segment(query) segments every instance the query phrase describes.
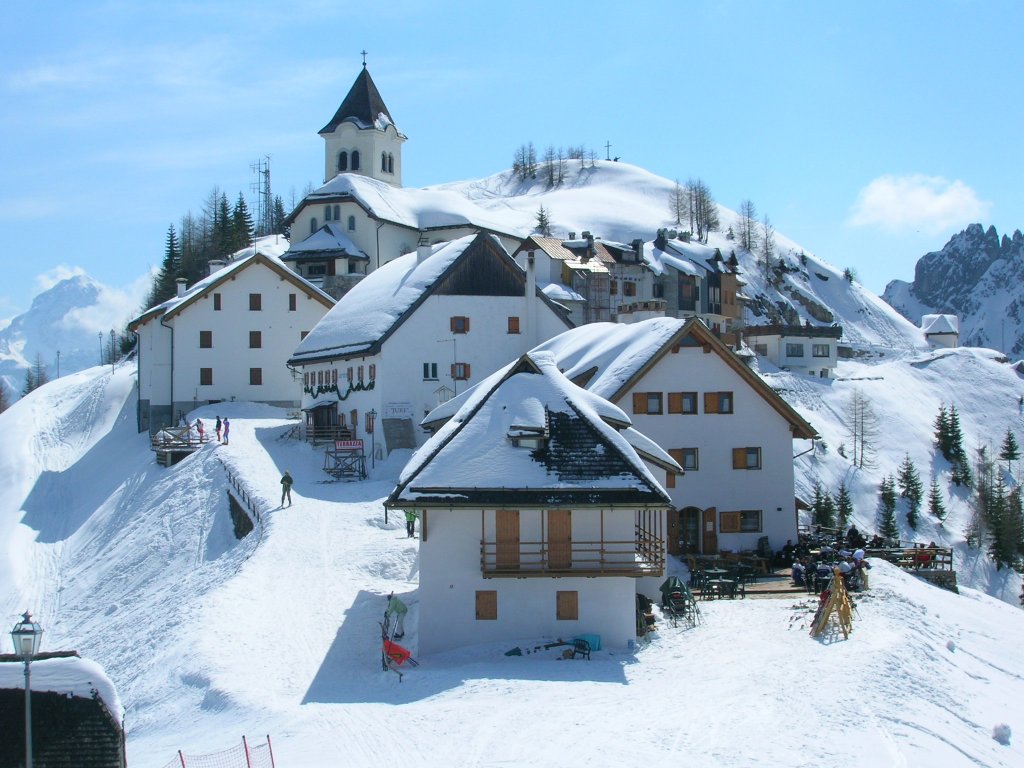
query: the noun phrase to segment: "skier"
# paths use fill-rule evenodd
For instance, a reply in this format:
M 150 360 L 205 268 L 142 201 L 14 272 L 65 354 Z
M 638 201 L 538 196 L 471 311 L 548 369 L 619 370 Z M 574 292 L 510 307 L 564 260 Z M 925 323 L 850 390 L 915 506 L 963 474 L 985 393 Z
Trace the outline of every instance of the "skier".
M 408 509 L 405 512 L 406 523 L 407 537 L 411 538 L 415 536 L 415 522 L 417 518 L 416 512 Z
M 401 639 L 404 635 L 404 619 L 408 610 L 406 605 L 392 593 L 389 597 L 388 604 L 385 614 L 385 624 L 390 626 L 390 622 L 393 616 L 395 622 L 394 631 L 392 635 L 392 639 Z
M 229 421 L 226 417 L 223 421 L 223 444 L 226 445 L 229 443 L 229 433 L 230 425 Z
M 195 424 L 197 430 L 200 442 L 203 442 L 205 435 L 203 422 L 198 417 Z
M 288 506 L 292 506 L 291 491 L 293 479 L 289 471 L 286 470 L 281 480 L 282 489 L 281 506 L 283 508 L 286 497 L 288 501 Z
M 216 418 L 216 422 L 215 426 L 216 434 L 218 442 L 221 442 L 222 422 L 219 414 Z

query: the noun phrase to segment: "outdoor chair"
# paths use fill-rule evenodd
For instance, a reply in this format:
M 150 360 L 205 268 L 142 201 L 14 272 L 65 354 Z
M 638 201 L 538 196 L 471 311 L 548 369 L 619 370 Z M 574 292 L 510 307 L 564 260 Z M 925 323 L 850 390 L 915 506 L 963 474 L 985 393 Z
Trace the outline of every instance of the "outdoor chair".
M 591 648 L 590 644 L 586 639 L 578 638 L 573 640 L 573 645 L 572 658 L 580 656 L 590 661 Z

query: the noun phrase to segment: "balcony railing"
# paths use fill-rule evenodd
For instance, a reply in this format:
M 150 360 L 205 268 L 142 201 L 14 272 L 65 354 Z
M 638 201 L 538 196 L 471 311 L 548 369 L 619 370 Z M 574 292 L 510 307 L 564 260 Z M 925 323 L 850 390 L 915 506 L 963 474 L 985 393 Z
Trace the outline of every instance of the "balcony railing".
M 630 541 L 573 541 L 564 543 L 537 541 L 523 541 L 512 543 L 483 540 L 481 544 L 481 572 L 485 578 L 501 577 L 588 576 L 660 576 L 664 573 L 665 557 L 664 540 L 638 526 L 636 538 Z
M 352 430 L 350 428 L 336 425 L 324 425 L 320 426 L 307 424 L 303 428 L 303 437 L 306 442 L 315 443 L 329 443 L 338 440 L 349 440 L 353 438 Z

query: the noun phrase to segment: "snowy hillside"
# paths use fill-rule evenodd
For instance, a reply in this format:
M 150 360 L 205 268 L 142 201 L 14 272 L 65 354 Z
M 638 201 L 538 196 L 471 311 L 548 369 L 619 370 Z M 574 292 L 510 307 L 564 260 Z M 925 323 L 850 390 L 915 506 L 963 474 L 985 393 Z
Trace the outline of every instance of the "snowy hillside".
M 994 227 L 984 228 L 979 224 L 974 224 L 952 237 L 942 249 L 922 256 L 915 267 L 915 280 L 911 283 L 895 280 L 887 284 L 883 299 L 917 325 L 924 314 L 956 314 L 960 319 L 960 344 L 994 348 L 1019 358 L 1024 352 L 1024 235 L 1017 229 L 1012 236 L 999 236 Z
M 0 606 L 10 625 L 29 606 L 45 627 L 44 650 L 75 648 L 107 669 L 126 708 L 128 760 L 138 768 L 163 768 L 180 750 L 206 754 L 236 743 L 240 734 L 273 736 L 277 764 L 294 768 L 348 764 L 574 766 L 629 764 L 666 765 L 836 764 L 853 754 L 871 765 L 1016 766 L 1024 760 L 1019 736 L 1003 746 L 991 737 L 996 726 L 1024 729 L 1023 612 L 968 587 L 957 597 L 876 562 L 870 593 L 859 599 L 851 639 L 812 640 L 807 632 L 814 601 L 804 597 L 703 603 L 704 625 L 687 631 L 662 620 L 654 639 L 633 655 L 596 652 L 592 661 L 562 661 L 540 645 L 545 638 L 522 638 L 422 658 L 403 680 L 380 671 L 378 619 L 392 590 L 411 606 L 405 643 L 416 653 L 417 547 L 395 519 L 385 524 L 382 503 L 407 455 L 377 467 L 367 482 L 324 484 L 319 452 L 283 437 L 289 424 L 281 410 L 236 402 L 201 408 L 191 417 L 231 416 L 231 445 L 211 444 L 169 470 L 155 466 L 145 436 L 134 432 L 133 370 L 125 367 L 96 368 L 47 384 L 0 415 L 0 469 L 10 488 L 0 501 Z M 883 365 L 843 364 L 844 380 L 825 384 L 778 373 L 768 377 L 808 414 L 829 443 L 829 453 L 799 460 L 802 476 L 838 472 L 836 409 L 849 386 L 868 387 L 888 428 L 880 461 L 926 439 L 918 419 L 944 393 L 957 398 L 972 439 L 1006 418 L 1003 400 L 1022 390 L 1006 366 L 984 353 L 962 351 Z M 265 525 L 236 542 L 226 505 L 227 469 L 240 479 L 264 513 Z M 278 509 L 279 477 L 286 468 L 295 476 L 295 506 Z M 961 551 L 957 565 L 963 582 L 979 577 Z M 857 498 L 859 522 L 870 520 L 866 490 Z M 961 519 L 954 513 L 946 525 L 954 539 Z M 505 657 L 513 645 L 532 652 Z M 973 384 L 986 395 L 968 396 Z
M 605 240 L 628 243 L 635 239 L 653 240 L 659 227 L 681 229 L 670 216 L 669 198 L 676 183 L 635 166 L 620 162 L 596 161 L 595 167 L 581 168 L 579 161 L 571 161 L 562 184 L 550 189 L 542 178 L 522 183 L 509 171 L 479 180 L 452 183 L 424 189 L 423 193 L 439 191 L 458 192 L 485 212 L 489 220 L 497 221 L 508 231 L 524 236 L 533 231 L 541 204 L 548 211 L 555 236 L 579 235 L 585 230 Z M 870 291 L 843 279 L 843 271 L 820 259 L 790 239 L 776 232 L 777 255 L 773 272 L 766 276 L 755 255 L 740 249 L 738 242 L 727 238 L 729 227 L 737 231 L 738 214 L 720 205 L 721 231 L 709 234 L 708 256 L 717 248 L 727 257 L 735 251 L 746 286 L 744 293 L 752 299 L 753 313 L 747 318 L 751 323 L 838 324 L 844 328 L 843 343 L 862 350 L 911 351 L 924 347 L 923 338 L 917 328 Z M 780 258 L 785 269 L 777 269 Z

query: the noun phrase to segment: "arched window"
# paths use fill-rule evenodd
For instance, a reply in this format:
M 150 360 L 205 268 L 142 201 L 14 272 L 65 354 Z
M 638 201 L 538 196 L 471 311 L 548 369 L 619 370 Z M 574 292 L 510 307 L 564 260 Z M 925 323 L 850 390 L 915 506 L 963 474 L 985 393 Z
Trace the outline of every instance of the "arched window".
M 387 172 L 388 168 L 387 157 L 387 153 L 381 152 L 381 172 Z
M 343 151 L 339 153 L 338 158 L 337 168 L 338 172 L 343 172 L 348 170 L 348 156 L 347 152 Z
M 336 203 L 333 207 L 333 217 L 335 221 L 340 221 L 340 205 Z
M 328 204 L 325 208 L 325 221 L 331 221 L 332 217 L 332 207 Z
M 316 217 L 312 217 L 310 224 L 310 234 L 315 233 L 318 229 L 318 222 Z
M 351 154 L 351 169 L 354 171 L 358 171 L 360 168 L 360 156 L 358 150 L 353 150 Z
M 388 153 L 388 167 L 387 169 L 388 173 L 394 173 L 394 157 L 392 153 Z
M 348 231 L 355 231 L 356 227 L 356 220 L 354 215 L 350 215 L 348 218 Z

